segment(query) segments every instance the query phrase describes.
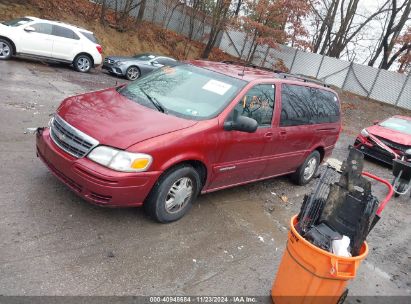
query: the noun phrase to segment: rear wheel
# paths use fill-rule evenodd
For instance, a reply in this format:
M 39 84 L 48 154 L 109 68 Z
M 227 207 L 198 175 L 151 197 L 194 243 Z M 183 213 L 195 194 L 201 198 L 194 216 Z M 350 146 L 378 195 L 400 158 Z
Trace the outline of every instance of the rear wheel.
M 312 178 L 314 177 L 320 163 L 320 153 L 317 151 L 313 151 L 306 159 L 303 164 L 299 167 L 295 173 L 293 173 L 291 177 L 293 181 L 294 182 L 299 185 L 304 185 L 311 181 Z
M 13 47 L 11 43 L 7 40 L 3 39 L 0 39 L 0 60 L 7 60 L 11 58 L 13 53 Z
M 175 168 L 164 174 L 155 185 L 144 205 L 147 214 L 157 221 L 164 223 L 175 221 L 181 218 L 188 212 L 197 196 L 201 187 L 201 181 L 198 172 L 192 167 L 188 165 L 183 165 Z
M 92 60 L 90 56 L 83 54 L 81 55 L 79 55 L 74 59 L 73 64 L 74 68 L 79 72 L 85 73 L 89 72 L 92 66 Z
M 130 66 L 126 71 L 126 77 L 127 79 L 132 81 L 137 79 L 139 78 L 141 74 L 139 68 L 135 66 Z
M 401 195 L 396 192 L 400 192 L 400 193 L 404 192 L 407 186 L 407 184 L 401 180 L 397 183 L 399 184 L 395 187 L 394 197 L 398 197 Z

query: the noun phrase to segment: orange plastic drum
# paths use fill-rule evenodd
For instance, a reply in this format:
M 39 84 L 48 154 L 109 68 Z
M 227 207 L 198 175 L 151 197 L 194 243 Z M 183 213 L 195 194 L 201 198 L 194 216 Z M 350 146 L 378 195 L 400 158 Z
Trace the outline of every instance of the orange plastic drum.
M 349 258 L 337 256 L 331 253 L 316 247 L 307 241 L 298 233 L 294 227 L 297 222 L 297 215 L 291 219 L 291 228 L 285 252 L 284 253 L 272 289 L 272 299 L 275 304 L 283 304 L 288 303 L 292 304 L 325 303 L 337 303 L 346 290 L 346 286 L 351 279 L 355 278 L 357 270 L 360 264 L 366 257 L 368 253 L 368 246 L 365 241 L 358 256 Z

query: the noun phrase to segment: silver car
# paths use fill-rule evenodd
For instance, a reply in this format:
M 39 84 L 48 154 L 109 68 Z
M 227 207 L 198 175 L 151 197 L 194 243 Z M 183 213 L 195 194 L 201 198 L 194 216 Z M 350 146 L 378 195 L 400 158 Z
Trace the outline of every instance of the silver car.
M 172 66 L 177 65 L 178 61 L 172 58 L 154 54 L 147 53 L 143 54 L 139 54 L 132 57 L 109 56 L 105 58 L 102 68 L 113 74 L 118 76 L 125 77 L 129 80 L 135 80 L 144 75 L 156 69 L 160 68 L 164 66 Z

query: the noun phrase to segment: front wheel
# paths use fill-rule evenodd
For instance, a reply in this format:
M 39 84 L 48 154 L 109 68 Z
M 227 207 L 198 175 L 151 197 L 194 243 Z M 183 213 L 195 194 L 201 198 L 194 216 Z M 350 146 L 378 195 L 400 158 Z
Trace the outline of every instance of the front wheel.
M 126 78 L 129 80 L 133 81 L 139 78 L 141 74 L 139 68 L 135 66 L 130 66 L 126 71 Z
M 92 59 L 87 55 L 79 55 L 74 59 L 73 64 L 74 68 L 79 72 L 85 73 L 89 72 L 92 66 Z
M 317 151 L 313 151 L 306 159 L 304 162 L 291 177 L 294 183 L 298 185 L 304 185 L 311 181 L 311 180 L 315 175 L 319 166 L 320 162 L 320 153 Z
M 13 47 L 10 42 L 4 39 L 0 39 L 0 60 L 7 60 L 11 58 L 13 53 Z
M 188 165 L 183 165 L 175 168 L 164 174 L 159 180 L 153 188 L 149 196 L 144 205 L 147 214 L 159 222 L 166 223 L 175 221 L 183 217 L 190 209 L 199 192 L 201 185 L 200 177 L 197 171 L 192 167 Z

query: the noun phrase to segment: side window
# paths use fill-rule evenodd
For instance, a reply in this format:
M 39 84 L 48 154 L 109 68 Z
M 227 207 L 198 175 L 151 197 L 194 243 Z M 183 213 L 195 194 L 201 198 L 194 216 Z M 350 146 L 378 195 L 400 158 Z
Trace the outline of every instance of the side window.
M 250 89 L 244 96 L 234 109 L 234 119 L 239 115 L 247 116 L 256 120 L 259 126 L 270 126 L 272 122 L 273 112 L 274 106 L 275 90 L 275 86 L 272 84 L 259 84 Z
M 38 33 L 50 35 L 52 34 L 52 30 L 53 26 L 51 24 L 43 23 L 36 23 L 32 25 L 31 25 L 36 31 Z
M 339 120 L 339 107 L 338 100 L 335 94 L 325 90 L 314 88 L 297 85 L 290 85 L 284 84 L 282 87 L 282 104 L 280 126 L 293 126 L 314 124 L 335 122 Z
M 165 65 L 169 65 L 173 66 L 174 65 L 176 61 L 173 60 L 168 58 L 159 58 L 155 60 L 160 64 Z
M 314 119 L 315 123 L 330 123 L 337 122 L 340 117 L 339 105 L 337 96 L 333 93 L 325 90 L 319 89 L 315 89 L 313 95 L 314 107 L 314 111 L 315 117 Z
M 52 33 L 53 35 L 65 38 L 73 39 L 78 40 L 80 39 L 76 33 L 69 29 L 61 26 L 53 25 L 53 31 Z

